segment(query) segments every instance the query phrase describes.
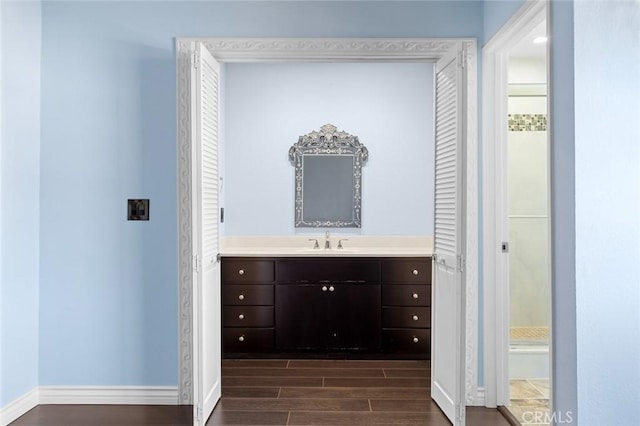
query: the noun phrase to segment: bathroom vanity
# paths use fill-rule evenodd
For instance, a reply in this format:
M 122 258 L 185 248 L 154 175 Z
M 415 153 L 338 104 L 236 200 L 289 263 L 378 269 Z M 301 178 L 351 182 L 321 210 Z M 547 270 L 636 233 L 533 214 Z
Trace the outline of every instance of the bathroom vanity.
M 223 352 L 226 357 L 260 357 L 272 355 L 319 356 L 386 356 L 395 358 L 426 359 L 430 357 L 431 295 L 431 256 L 399 256 L 383 256 L 368 250 L 337 251 L 309 250 L 287 252 L 281 248 L 279 256 L 261 256 L 249 250 L 243 255 L 236 250 L 235 255 L 222 256 L 222 292 Z

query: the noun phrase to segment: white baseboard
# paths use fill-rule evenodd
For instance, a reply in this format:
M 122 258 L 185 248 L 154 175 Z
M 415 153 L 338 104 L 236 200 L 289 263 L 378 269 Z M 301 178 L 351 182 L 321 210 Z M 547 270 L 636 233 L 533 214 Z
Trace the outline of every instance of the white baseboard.
M 486 406 L 485 391 L 484 387 L 478 387 L 476 390 L 475 406 L 482 406 L 482 407 Z
M 178 401 L 178 391 L 176 386 L 154 386 L 108 387 L 86 386 L 41 386 L 39 389 L 39 404 L 129 404 L 152 405 L 177 405 Z
M 33 389 L 0 409 L 0 426 L 6 426 L 39 404 L 101 404 L 124 405 L 178 405 L 178 390 L 176 386 L 146 386 L 108 387 L 86 386 L 42 386 Z
M 36 387 L 11 402 L 0 409 L 0 425 L 5 426 L 12 422 L 39 404 L 39 388 Z

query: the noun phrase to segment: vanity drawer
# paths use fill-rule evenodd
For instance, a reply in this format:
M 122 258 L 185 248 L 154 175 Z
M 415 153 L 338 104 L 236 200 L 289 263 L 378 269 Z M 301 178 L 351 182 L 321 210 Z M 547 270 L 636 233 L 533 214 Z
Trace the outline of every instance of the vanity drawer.
M 274 305 L 274 285 L 252 285 L 246 284 L 244 285 L 223 285 L 223 305 L 230 305 L 245 306 L 250 305 Z
M 420 328 L 428 328 L 431 324 L 431 312 L 429 307 L 382 307 L 382 320 L 383 328 L 409 328 L 413 327 Z
M 275 267 L 273 261 L 244 259 L 237 259 L 229 260 L 223 259 L 222 264 L 222 279 L 223 283 L 256 283 L 273 282 L 275 279 Z
M 225 306 L 223 309 L 223 323 L 225 327 L 274 327 L 274 308 L 271 306 Z
M 268 351 L 273 350 L 274 346 L 274 328 L 241 328 L 225 327 L 223 330 L 223 352 L 239 352 Z
M 327 259 L 291 259 L 278 261 L 277 268 L 278 282 L 287 283 L 307 283 L 330 282 L 354 282 L 371 283 L 376 284 L 380 282 L 380 262 L 376 260 L 352 259 L 345 258 Z
M 403 353 L 419 355 L 424 355 L 427 359 L 430 358 L 430 344 L 431 336 L 430 329 L 383 329 L 383 347 L 385 352 L 396 353 Z
M 408 284 L 431 284 L 431 258 L 423 258 L 412 260 L 386 260 L 382 262 L 382 281 L 385 283 Z
M 431 306 L 431 285 L 418 284 L 420 285 L 382 285 L 382 305 L 405 306 Z

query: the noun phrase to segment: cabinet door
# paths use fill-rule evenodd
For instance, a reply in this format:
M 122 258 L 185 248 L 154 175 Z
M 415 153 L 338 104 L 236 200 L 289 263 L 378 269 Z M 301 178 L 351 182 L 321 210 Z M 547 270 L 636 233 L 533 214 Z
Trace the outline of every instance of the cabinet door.
M 300 350 L 327 349 L 327 317 L 329 298 L 328 284 L 281 284 L 276 286 L 276 347 L 280 350 Z
M 328 315 L 329 321 L 328 336 L 330 349 L 351 350 L 380 350 L 381 310 L 381 290 L 379 285 L 336 283 L 329 286 L 329 308 Z

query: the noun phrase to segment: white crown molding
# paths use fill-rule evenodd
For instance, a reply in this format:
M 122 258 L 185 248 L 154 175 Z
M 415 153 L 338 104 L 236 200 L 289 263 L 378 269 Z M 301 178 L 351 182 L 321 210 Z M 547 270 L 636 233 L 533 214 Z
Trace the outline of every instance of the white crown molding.
M 218 62 L 296 61 L 352 61 L 372 59 L 376 61 L 398 61 L 405 60 L 434 62 L 455 46 L 457 39 L 395 38 L 179 38 L 185 42 L 203 42 Z
M 6 426 L 38 405 L 39 401 L 39 389 L 36 387 L 6 405 L 0 409 L 0 426 Z
M 477 391 L 477 324 L 478 246 L 477 129 L 477 45 L 474 39 L 383 38 L 234 38 L 177 38 L 176 45 L 177 84 L 178 191 L 179 333 L 179 400 L 181 404 L 193 404 L 193 331 L 192 264 L 191 159 L 190 72 L 192 57 L 197 42 L 203 42 L 218 62 L 275 62 L 279 61 L 316 62 L 387 62 L 420 61 L 434 62 L 462 44 L 467 46 L 467 62 L 469 69 L 466 89 L 468 126 L 467 133 L 467 211 L 466 278 L 467 298 L 465 380 L 466 400 L 474 399 Z
M 91 404 L 144 405 L 178 405 L 178 390 L 176 386 L 131 386 L 119 387 L 115 386 L 111 387 L 85 386 L 43 386 L 39 388 L 39 404 Z

